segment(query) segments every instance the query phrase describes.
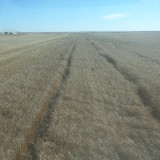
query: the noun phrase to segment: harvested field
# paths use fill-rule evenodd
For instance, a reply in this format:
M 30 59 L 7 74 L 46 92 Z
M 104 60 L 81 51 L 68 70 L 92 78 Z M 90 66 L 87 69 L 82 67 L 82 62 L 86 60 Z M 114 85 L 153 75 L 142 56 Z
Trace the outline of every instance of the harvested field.
M 121 32 L 109 33 L 62 33 L 46 34 L 6 35 L 0 36 L 0 123 L 1 127 L 0 132 L 0 159 L 5 160 L 66 160 L 90 160 L 111 160 L 159 160 L 160 158 L 160 44 L 160 32 Z

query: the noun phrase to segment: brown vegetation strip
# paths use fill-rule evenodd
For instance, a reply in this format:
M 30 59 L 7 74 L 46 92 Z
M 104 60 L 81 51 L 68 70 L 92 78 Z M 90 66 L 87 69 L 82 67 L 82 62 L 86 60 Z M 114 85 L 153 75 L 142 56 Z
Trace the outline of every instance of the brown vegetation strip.
M 69 75 L 72 56 L 76 46 L 76 44 L 75 44 L 72 49 L 68 59 L 67 62 L 67 64 L 64 70 L 63 75 L 59 74 L 54 82 L 54 84 L 51 88 L 45 101 L 40 112 L 36 117 L 31 127 L 27 132 L 25 136 L 25 143 L 21 145 L 19 149 L 17 151 L 16 157 L 13 159 L 17 160 L 21 160 L 24 159 L 27 153 L 27 152 L 31 151 L 32 155 L 32 158 L 36 159 L 36 154 L 34 151 L 34 150 L 33 142 L 36 140 L 37 136 L 43 137 L 46 134 L 49 123 L 48 125 L 51 115 L 52 110 L 53 112 L 54 106 L 52 105 L 54 101 L 55 102 L 58 97 L 60 90 L 63 84 L 66 80 Z
M 141 100 L 144 106 L 146 106 L 147 109 L 149 109 L 153 117 L 159 122 L 160 122 L 160 112 L 158 102 L 155 102 L 153 99 L 149 89 L 146 89 L 149 87 L 145 84 L 141 84 L 137 76 L 133 74 L 132 74 L 123 67 L 118 64 L 116 60 L 107 54 L 106 53 L 104 54 L 99 46 L 93 42 L 88 39 L 88 41 L 90 41 L 93 47 L 97 52 L 97 53 L 108 61 L 125 79 L 137 86 L 137 93 Z

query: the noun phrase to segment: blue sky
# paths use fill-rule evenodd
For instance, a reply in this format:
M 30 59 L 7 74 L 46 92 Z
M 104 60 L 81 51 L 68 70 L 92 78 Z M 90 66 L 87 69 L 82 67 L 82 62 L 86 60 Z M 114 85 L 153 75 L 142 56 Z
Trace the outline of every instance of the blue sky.
M 0 0 L 0 32 L 6 31 L 39 32 L 46 32 L 81 31 L 153 31 L 157 30 L 160 31 L 160 0 Z

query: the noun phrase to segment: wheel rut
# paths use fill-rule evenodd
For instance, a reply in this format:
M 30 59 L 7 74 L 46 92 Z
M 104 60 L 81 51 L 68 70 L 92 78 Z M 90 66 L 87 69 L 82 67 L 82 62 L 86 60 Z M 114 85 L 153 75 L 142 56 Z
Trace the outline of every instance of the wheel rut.
M 123 67 L 117 63 L 117 61 L 109 55 L 105 53 L 101 50 L 100 46 L 99 46 L 89 39 L 87 39 L 91 44 L 92 46 L 101 57 L 105 58 L 107 62 L 111 64 L 124 78 L 124 79 L 128 81 L 134 85 L 136 86 L 136 93 L 140 99 L 143 105 L 148 109 L 152 116 L 156 121 L 160 123 L 160 119 L 158 111 L 157 107 L 158 109 L 157 103 L 156 105 L 152 97 L 152 96 L 146 88 L 146 86 L 142 84 L 137 76 L 131 73 Z
M 35 146 L 38 140 L 43 139 L 46 137 L 48 129 L 50 125 L 51 121 L 51 117 L 54 111 L 55 105 L 60 95 L 60 93 L 62 86 L 66 83 L 68 78 L 70 74 L 70 69 L 72 61 L 72 57 L 76 47 L 76 42 L 72 47 L 69 56 L 67 60 L 66 66 L 60 79 L 57 90 L 53 94 L 51 93 L 48 94 L 52 94 L 51 98 L 47 99 L 48 102 L 45 104 L 44 110 L 42 106 L 42 110 L 41 112 L 37 117 L 35 121 L 33 124 L 32 128 L 29 134 L 26 136 L 28 140 L 21 148 L 16 156 L 15 160 L 24 160 L 22 159 L 29 160 L 36 160 L 38 159 L 38 155 L 37 157 Z M 56 84 L 58 83 L 56 82 L 55 82 Z
M 51 117 L 54 110 L 54 107 L 56 103 L 58 98 L 59 98 L 61 89 L 64 84 L 65 83 L 66 83 L 68 78 L 70 74 L 70 70 L 72 58 L 76 45 L 77 44 L 75 44 L 71 51 L 69 58 L 68 58 L 66 67 L 64 71 L 64 75 L 63 73 L 61 81 L 59 87 L 59 88 L 56 94 L 51 98 L 51 102 L 48 107 L 48 109 L 45 116 L 43 121 L 37 133 L 37 137 L 35 138 L 39 139 L 42 139 L 46 137 L 48 129 L 50 125 L 51 121 Z

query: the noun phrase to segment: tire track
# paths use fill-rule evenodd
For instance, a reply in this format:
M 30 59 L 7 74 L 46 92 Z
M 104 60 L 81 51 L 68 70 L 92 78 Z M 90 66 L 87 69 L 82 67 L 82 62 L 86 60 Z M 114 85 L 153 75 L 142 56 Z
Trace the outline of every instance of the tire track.
M 136 56 L 138 56 L 138 57 L 146 60 L 154 63 L 158 65 L 160 65 L 160 62 L 156 60 L 145 55 L 140 55 L 142 54 L 132 51 L 129 52 L 133 54 Z
M 133 55 L 139 57 L 141 59 L 143 59 L 149 62 L 155 63 L 156 65 L 160 65 L 160 62 L 152 58 L 147 56 L 148 55 L 143 55 L 139 53 L 134 51 L 135 50 L 130 50 L 123 46 L 118 45 L 117 46 L 115 42 L 113 43 L 113 42 L 111 43 L 114 44 L 116 48 L 116 45 L 121 51 L 126 50 Z M 92 43 L 93 43 L 87 36 L 86 39 Z M 120 41 L 117 41 L 117 43 L 120 43 Z M 111 40 L 114 41 L 116 40 L 114 39 Z M 130 46 L 130 43 L 129 44 Z
M 106 59 L 106 61 L 110 63 L 124 78 L 125 79 L 130 82 L 134 85 L 136 85 L 136 93 L 139 97 L 143 105 L 150 111 L 153 118 L 155 118 L 156 121 L 160 122 L 160 116 L 159 118 L 160 113 L 158 109 L 159 103 L 155 103 L 150 92 L 149 85 L 144 83 L 143 85 L 142 83 L 138 77 L 134 74 L 133 74 L 128 71 L 123 67 L 118 64 L 116 60 L 109 55 L 103 52 L 99 46 L 92 41 L 87 39 L 91 44 L 98 54 L 102 57 Z
M 76 45 L 75 43 L 71 51 L 69 58 L 68 58 L 66 67 L 64 71 L 64 75 L 63 73 L 62 77 L 57 93 L 53 96 L 51 101 L 49 105 L 45 116 L 39 128 L 34 141 L 29 147 L 28 158 L 25 160 L 36 160 L 38 159 L 37 156 L 35 148 L 35 145 L 39 139 L 43 139 L 47 136 L 47 132 L 49 127 L 51 123 L 51 117 L 54 110 L 54 106 L 55 106 L 60 95 L 60 93 L 61 89 L 64 84 L 65 83 L 66 83 L 68 78 L 70 74 L 70 70 L 72 58 L 74 52 L 76 47 Z
M 118 64 L 116 60 L 107 54 L 106 53 L 104 54 L 98 46 L 93 42 L 91 42 L 91 43 L 93 47 L 101 57 L 105 58 L 121 75 L 128 81 L 132 82 L 133 83 L 137 83 L 138 81 L 138 77 L 135 75 L 129 73 L 129 71 L 128 71 L 124 68 L 123 68 Z
M 29 160 L 37 160 L 37 157 L 35 147 L 36 141 L 45 137 L 47 133 L 48 128 L 51 122 L 51 116 L 54 110 L 54 107 L 60 94 L 60 91 L 62 87 L 66 82 L 68 78 L 70 73 L 70 69 L 72 58 L 74 52 L 76 47 L 76 43 L 75 43 L 72 48 L 70 52 L 69 56 L 67 60 L 66 66 L 63 72 L 56 80 L 53 85 L 53 88 L 50 89 L 49 95 L 46 99 L 39 114 L 35 119 L 30 130 L 29 130 L 27 135 L 25 137 L 26 140 L 24 144 L 18 150 L 16 155 L 15 160 L 20 160 L 24 159 Z
M 65 83 L 66 83 L 68 78 L 70 74 L 70 70 L 72 58 L 74 51 L 76 47 L 76 44 L 75 44 L 72 49 L 69 57 L 67 61 L 67 64 L 63 74 L 62 77 L 59 87 L 57 92 L 52 99 L 49 105 L 45 116 L 42 122 L 40 127 L 39 128 L 36 136 L 34 142 L 30 145 L 28 154 L 29 154 L 27 159 L 25 160 L 35 160 L 39 159 L 36 157 L 38 157 L 36 153 L 35 146 L 37 142 L 39 139 L 43 139 L 47 136 L 47 132 L 49 127 L 51 123 L 51 120 L 52 114 L 54 111 L 54 106 L 55 106 L 60 95 L 60 93 L 61 89 L 64 84 Z
M 44 119 L 39 129 L 37 134 L 37 138 L 43 139 L 43 137 L 44 139 L 46 135 L 51 122 L 51 120 L 52 112 L 54 111 L 54 107 L 56 103 L 58 98 L 59 98 L 61 89 L 64 84 L 64 82 L 65 84 L 70 74 L 70 70 L 72 58 L 76 45 L 77 44 L 75 44 L 71 51 L 71 53 L 67 61 L 67 65 L 65 69 L 64 74 L 63 73 L 62 78 L 57 92 L 54 97 L 52 97 L 51 103 L 50 103 L 45 117 L 44 118 Z

